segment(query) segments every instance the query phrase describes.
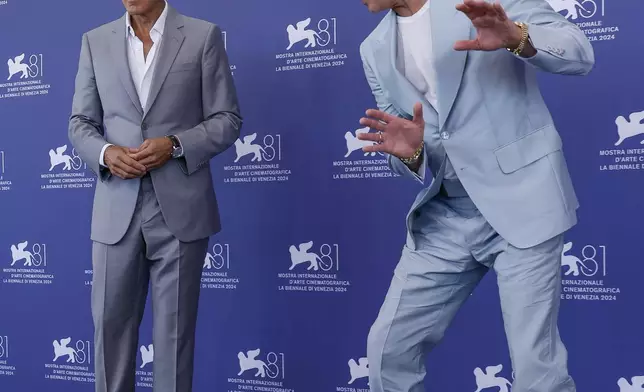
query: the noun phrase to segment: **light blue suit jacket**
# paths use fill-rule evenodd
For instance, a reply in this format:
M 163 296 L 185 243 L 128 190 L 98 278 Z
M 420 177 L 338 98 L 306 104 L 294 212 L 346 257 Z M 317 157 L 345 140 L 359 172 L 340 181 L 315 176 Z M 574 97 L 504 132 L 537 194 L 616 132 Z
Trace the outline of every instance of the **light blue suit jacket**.
M 476 38 L 476 32 L 469 19 L 455 8 L 458 0 L 439 0 L 430 4 L 434 58 L 437 75 L 438 104 L 435 110 L 396 68 L 397 36 L 396 15 L 391 10 L 361 45 L 360 50 L 366 76 L 379 109 L 400 117 L 411 118 L 415 102 L 422 102 L 426 125 L 424 142 L 444 148 L 462 184 L 483 215 L 495 230 L 512 245 L 519 248 L 529 248 L 560 234 L 576 224 L 577 199 L 563 154 L 561 139 L 539 90 L 536 74 L 538 70 L 557 74 L 586 75 L 594 65 L 594 50 L 581 30 L 552 9 L 545 0 L 500 0 L 510 20 L 528 23 L 531 41 L 538 53 L 529 59 L 516 56 L 504 49 L 492 52 L 460 52 L 453 49 L 455 41 Z M 408 246 L 416 248 L 411 231 L 415 212 L 438 193 L 444 169 L 425 153 L 424 161 L 432 171 L 432 181 L 418 195 L 407 217 Z M 422 169 L 419 176 L 411 171 L 397 158 L 389 156 L 389 165 L 397 173 L 426 183 Z

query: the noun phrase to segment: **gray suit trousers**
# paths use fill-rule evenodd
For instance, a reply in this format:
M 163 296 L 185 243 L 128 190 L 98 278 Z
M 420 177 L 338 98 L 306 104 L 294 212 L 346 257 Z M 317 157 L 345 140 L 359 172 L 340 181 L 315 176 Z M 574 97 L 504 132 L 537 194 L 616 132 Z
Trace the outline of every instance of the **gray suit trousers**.
M 208 244 L 208 238 L 189 243 L 182 242 L 175 238 L 169 230 L 161 211 L 151 178 L 147 175 L 142 181 L 134 215 L 124 238 L 113 246 L 97 242 L 93 243 L 93 263 L 92 312 L 95 329 L 95 358 L 96 392 L 134 392 L 139 330 L 144 311 L 148 290 L 151 286 L 153 313 L 154 378 L 153 392 L 190 392 L 192 387 L 195 335 L 201 272 Z

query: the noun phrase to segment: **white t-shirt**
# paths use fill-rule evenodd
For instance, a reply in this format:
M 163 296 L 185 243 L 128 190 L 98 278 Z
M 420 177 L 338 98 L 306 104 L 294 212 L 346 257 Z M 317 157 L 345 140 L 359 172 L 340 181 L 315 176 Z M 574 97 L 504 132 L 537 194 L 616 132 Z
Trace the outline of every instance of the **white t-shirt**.
M 428 0 L 421 9 L 411 16 L 403 17 L 397 16 L 397 38 L 398 42 L 397 55 L 397 67 L 403 75 L 427 100 L 438 111 L 437 102 L 436 75 L 433 57 L 431 22 L 429 9 L 430 1 Z M 453 179 L 458 178 L 451 163 L 447 157 L 444 179 Z M 432 151 L 426 151 L 431 155 Z
M 433 61 L 431 26 L 429 7 L 430 1 L 427 1 L 421 9 L 412 16 L 404 17 L 397 16 L 398 28 L 397 36 L 398 42 L 397 65 L 405 77 L 423 95 L 434 108 L 437 108 L 436 83 L 436 76 Z

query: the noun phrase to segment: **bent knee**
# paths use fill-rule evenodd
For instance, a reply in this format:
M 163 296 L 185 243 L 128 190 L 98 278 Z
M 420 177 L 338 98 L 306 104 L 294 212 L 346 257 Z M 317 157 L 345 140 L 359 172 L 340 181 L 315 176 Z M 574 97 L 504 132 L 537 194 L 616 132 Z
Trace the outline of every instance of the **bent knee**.
M 439 331 L 429 334 L 423 338 L 407 336 L 397 339 L 390 335 L 382 334 L 372 330 L 369 335 L 367 341 L 367 354 L 369 361 L 370 367 L 384 367 L 401 362 L 413 362 L 434 348 L 443 339 L 443 333 Z

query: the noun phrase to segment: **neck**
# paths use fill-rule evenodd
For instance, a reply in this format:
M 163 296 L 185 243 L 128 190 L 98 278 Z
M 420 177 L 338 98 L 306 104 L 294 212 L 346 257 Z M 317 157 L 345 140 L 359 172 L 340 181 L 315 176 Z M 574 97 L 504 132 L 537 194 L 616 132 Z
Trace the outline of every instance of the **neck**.
M 405 17 L 410 16 L 414 14 L 420 10 L 425 4 L 429 0 L 397 0 L 395 4 L 392 9 L 398 16 Z
M 157 6 L 156 6 L 148 12 L 144 14 L 136 15 L 130 15 L 130 19 L 132 27 L 136 33 L 144 33 L 149 35 L 149 33 L 156 22 L 162 13 L 165 7 L 165 1 L 160 1 Z

